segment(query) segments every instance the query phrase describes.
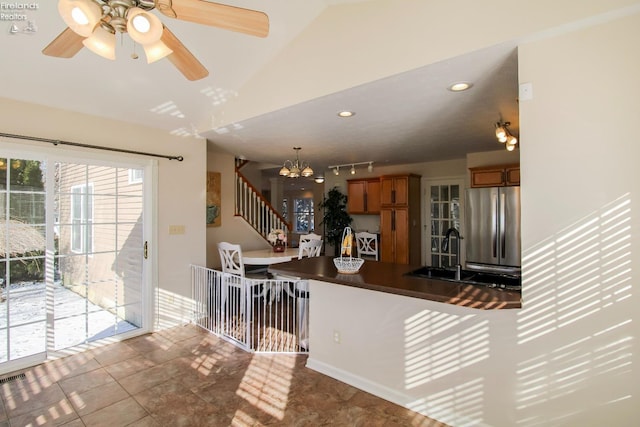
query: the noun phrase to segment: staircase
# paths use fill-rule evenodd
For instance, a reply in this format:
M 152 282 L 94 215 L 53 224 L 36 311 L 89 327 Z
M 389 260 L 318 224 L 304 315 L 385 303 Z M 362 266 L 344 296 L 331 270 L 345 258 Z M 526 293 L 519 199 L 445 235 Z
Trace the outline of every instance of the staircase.
M 280 214 L 245 177 L 240 171 L 243 166 L 249 162 L 245 160 L 236 159 L 235 164 L 235 215 L 243 218 L 250 225 L 266 240 L 268 235 L 272 229 L 282 229 L 288 234 L 291 229 L 291 224 L 286 221 Z

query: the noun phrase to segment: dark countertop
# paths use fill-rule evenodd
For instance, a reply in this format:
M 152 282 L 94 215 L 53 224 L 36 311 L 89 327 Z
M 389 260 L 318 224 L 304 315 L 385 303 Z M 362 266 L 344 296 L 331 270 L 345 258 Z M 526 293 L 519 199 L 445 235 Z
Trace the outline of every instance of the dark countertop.
M 333 257 L 323 256 L 299 259 L 295 259 L 289 262 L 269 265 L 268 271 L 272 273 L 322 281 L 382 292 L 435 301 L 449 304 L 479 309 L 508 309 L 521 308 L 521 292 L 499 290 L 486 287 L 440 280 L 414 277 L 403 275 L 421 266 L 386 263 L 366 260 L 357 274 L 339 274 L 333 262 Z

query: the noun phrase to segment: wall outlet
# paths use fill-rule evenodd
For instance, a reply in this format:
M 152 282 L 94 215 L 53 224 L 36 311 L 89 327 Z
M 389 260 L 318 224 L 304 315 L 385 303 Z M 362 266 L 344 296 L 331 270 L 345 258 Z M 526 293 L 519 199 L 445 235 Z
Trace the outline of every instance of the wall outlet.
M 338 330 L 334 330 L 333 333 L 333 341 L 338 344 L 341 342 L 341 338 L 340 333 Z

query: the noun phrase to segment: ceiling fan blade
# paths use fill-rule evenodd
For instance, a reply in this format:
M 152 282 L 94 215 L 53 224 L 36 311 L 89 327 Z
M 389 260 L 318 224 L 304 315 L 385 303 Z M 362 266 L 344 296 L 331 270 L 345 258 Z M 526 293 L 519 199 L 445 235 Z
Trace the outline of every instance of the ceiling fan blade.
M 69 28 L 67 28 L 59 35 L 47 46 L 42 50 L 43 54 L 50 56 L 62 58 L 71 58 L 81 50 L 84 46 L 82 42 L 85 38 L 79 35 Z
M 258 11 L 227 5 L 200 0 L 156 0 L 156 6 L 159 11 L 167 16 L 181 20 L 217 27 L 260 37 L 267 37 L 269 30 L 269 18 L 265 13 Z
M 209 72 L 198 60 L 180 41 L 165 25 L 162 36 L 161 41 L 167 45 L 173 52 L 167 57 L 180 72 L 189 80 L 193 81 L 201 79 L 208 76 Z

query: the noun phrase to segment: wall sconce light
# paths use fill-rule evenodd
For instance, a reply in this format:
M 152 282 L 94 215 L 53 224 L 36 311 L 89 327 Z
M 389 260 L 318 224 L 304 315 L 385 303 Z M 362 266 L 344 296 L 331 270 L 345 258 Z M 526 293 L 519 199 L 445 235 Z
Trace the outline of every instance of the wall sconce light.
M 332 170 L 334 174 L 334 175 L 338 176 L 340 172 L 340 167 L 349 167 L 350 165 L 350 174 L 355 175 L 357 171 L 356 170 L 355 166 L 365 165 L 369 165 L 367 167 L 368 172 L 373 172 L 373 161 L 365 161 L 367 162 L 362 162 L 352 163 L 337 165 L 328 166 L 328 168 Z
M 507 151 L 513 151 L 516 147 L 518 140 L 514 135 L 512 135 L 508 128 L 510 126 L 510 122 L 504 122 L 500 121 L 495 124 L 495 135 L 499 142 L 504 143 Z

